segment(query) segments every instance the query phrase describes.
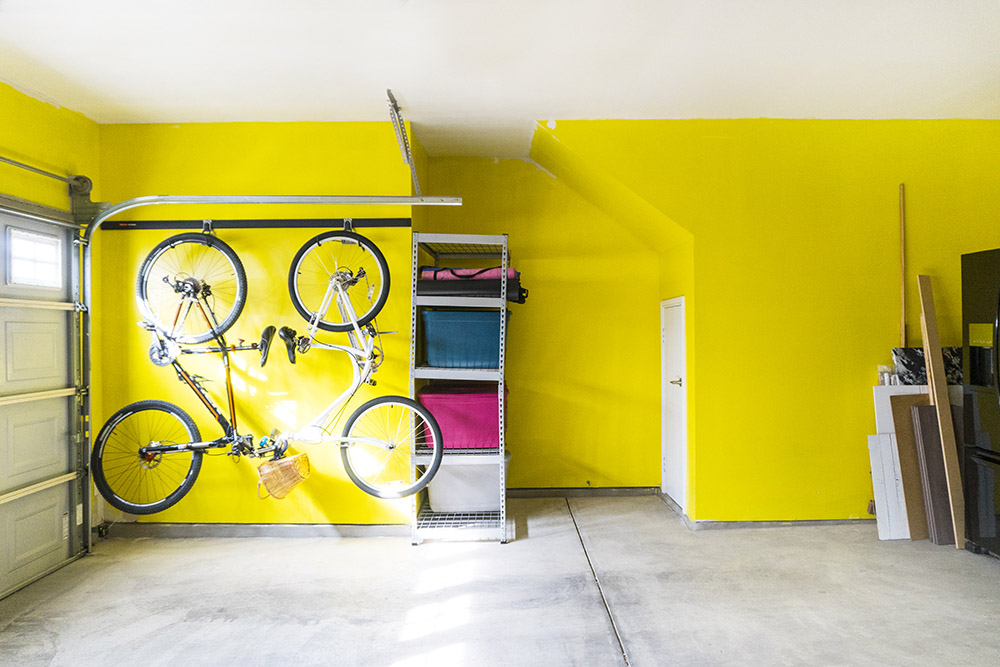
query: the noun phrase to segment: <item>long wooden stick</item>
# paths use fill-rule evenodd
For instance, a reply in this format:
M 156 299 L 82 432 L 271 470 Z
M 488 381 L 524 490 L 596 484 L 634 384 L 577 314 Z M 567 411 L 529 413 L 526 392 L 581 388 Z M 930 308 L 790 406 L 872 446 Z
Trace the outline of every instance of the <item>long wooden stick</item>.
M 907 347 L 906 323 L 906 296 L 905 229 L 905 193 L 904 184 L 900 183 L 899 188 L 900 243 L 900 270 L 901 280 L 900 284 L 901 294 L 901 310 L 900 333 L 901 347 Z

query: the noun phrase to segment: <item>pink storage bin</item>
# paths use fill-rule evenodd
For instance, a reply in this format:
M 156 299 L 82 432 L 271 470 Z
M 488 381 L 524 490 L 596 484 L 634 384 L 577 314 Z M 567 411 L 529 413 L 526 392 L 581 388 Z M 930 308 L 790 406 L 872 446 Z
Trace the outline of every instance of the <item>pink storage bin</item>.
M 437 421 L 442 433 L 443 447 L 447 449 L 468 449 L 499 448 L 498 411 L 498 394 L 496 390 L 490 390 L 485 386 L 433 385 L 421 389 L 418 393 L 418 401 L 429 409 Z M 508 392 L 505 387 L 505 406 Z

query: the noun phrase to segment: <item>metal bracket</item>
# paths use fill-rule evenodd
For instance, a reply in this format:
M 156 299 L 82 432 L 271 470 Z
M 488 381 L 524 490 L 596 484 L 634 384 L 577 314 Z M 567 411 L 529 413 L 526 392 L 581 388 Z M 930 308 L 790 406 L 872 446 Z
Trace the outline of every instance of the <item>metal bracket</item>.
M 353 223 L 353 219 L 349 218 L 343 218 L 343 231 L 348 232 L 353 232 L 354 230 Z
M 78 313 L 89 311 L 87 307 L 83 302 L 74 302 L 73 307 L 74 305 L 74 311 Z
M 204 219 L 202 222 L 202 233 L 211 235 L 215 235 L 213 227 L 213 221 L 210 219 Z
M 91 201 L 92 181 L 88 177 L 79 175 L 68 178 L 68 186 L 71 205 L 71 212 L 75 222 L 83 226 L 90 225 L 97 217 L 100 212 L 111 207 L 111 204 Z M 87 240 L 82 240 L 81 244 L 85 245 Z
M 404 162 L 409 166 L 415 195 L 420 196 L 421 192 L 419 183 L 403 119 L 398 105 L 391 91 L 387 88 L 388 103 L 390 118 L 393 124 Z

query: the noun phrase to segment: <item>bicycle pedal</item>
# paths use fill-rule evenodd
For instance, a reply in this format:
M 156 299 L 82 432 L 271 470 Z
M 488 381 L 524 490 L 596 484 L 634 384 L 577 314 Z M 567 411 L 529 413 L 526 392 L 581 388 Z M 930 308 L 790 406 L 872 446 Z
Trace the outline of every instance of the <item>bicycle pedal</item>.
M 287 450 L 289 446 L 288 441 L 283 441 L 276 445 L 272 456 L 270 460 L 278 460 L 284 457 Z
M 305 336 L 300 336 L 297 340 L 297 349 L 300 354 L 306 353 L 311 347 L 312 340 Z

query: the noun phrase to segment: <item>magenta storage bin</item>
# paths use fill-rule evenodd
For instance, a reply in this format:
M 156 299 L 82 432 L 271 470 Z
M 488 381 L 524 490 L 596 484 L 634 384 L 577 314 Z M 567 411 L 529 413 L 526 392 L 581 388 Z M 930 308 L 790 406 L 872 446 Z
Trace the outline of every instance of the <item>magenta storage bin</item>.
M 429 409 L 437 421 L 442 433 L 443 447 L 447 449 L 499 448 L 498 407 L 498 392 L 483 385 L 473 386 L 431 385 L 418 391 L 418 401 Z M 505 388 L 505 407 L 507 393 Z

